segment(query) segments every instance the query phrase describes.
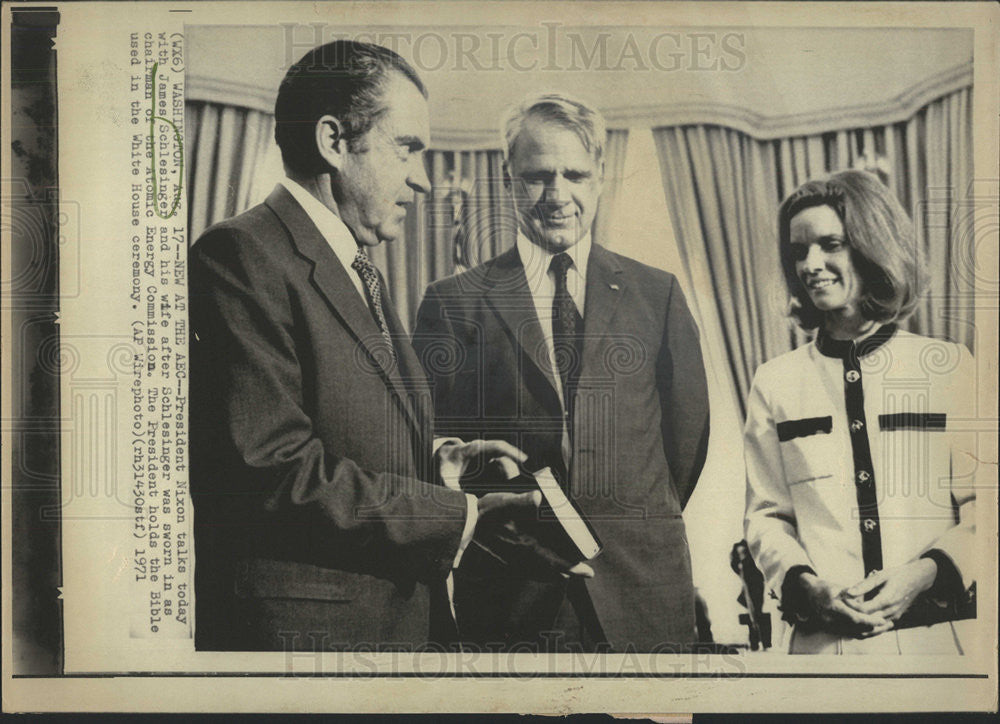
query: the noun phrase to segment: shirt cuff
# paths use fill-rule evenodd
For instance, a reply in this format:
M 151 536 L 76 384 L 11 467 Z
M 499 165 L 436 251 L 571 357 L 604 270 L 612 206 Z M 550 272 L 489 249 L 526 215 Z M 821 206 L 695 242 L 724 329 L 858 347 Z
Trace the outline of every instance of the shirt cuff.
M 455 444 L 459 444 L 463 442 L 462 438 L 452 437 L 445 437 L 441 438 L 435 438 L 432 448 L 435 464 L 440 472 L 440 462 L 438 455 L 441 449 L 447 445 Z M 439 473 L 441 481 L 448 489 L 460 491 L 461 487 L 459 477 L 446 475 L 442 472 Z
M 458 437 L 442 437 L 440 438 L 435 438 L 432 445 L 432 452 L 436 455 L 439 450 L 443 445 L 453 443 L 460 443 L 464 441 Z
M 467 516 L 462 538 L 453 563 L 453 569 L 457 569 L 459 566 L 464 553 L 473 537 L 478 519 L 478 501 L 475 495 L 466 494 L 467 502 Z

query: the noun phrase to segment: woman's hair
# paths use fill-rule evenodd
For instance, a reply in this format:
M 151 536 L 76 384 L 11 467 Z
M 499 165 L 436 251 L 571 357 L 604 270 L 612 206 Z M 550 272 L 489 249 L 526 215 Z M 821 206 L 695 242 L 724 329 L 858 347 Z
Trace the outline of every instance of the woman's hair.
M 862 281 L 862 299 L 860 310 L 864 318 L 881 322 L 901 321 L 913 312 L 924 285 L 924 276 L 911 220 L 891 191 L 873 175 L 866 172 L 850 170 L 833 174 L 824 179 L 807 181 L 784 200 L 779 209 L 779 254 L 787 288 L 792 297 L 791 313 L 803 329 L 815 329 L 823 324 L 823 313 L 814 306 L 798 276 L 790 238 L 790 222 L 795 215 L 807 208 L 824 205 L 833 209 L 841 221 L 853 264 Z

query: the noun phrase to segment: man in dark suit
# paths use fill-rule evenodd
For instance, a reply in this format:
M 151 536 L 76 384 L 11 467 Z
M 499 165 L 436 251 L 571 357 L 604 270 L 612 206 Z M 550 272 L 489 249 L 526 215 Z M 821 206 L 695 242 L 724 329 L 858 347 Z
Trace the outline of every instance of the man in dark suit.
M 467 439 L 483 436 L 505 439 L 529 454 L 528 469 L 552 467 L 602 540 L 604 551 L 591 562 L 596 575 L 592 580 L 536 580 L 494 560 L 469 555 L 456 575 L 455 604 L 462 638 L 482 645 L 500 644 L 513 649 L 670 651 L 695 641 L 695 601 L 682 511 L 703 467 L 708 437 L 708 396 L 697 330 L 675 277 L 592 244 L 589 234 L 602 188 L 605 127 L 599 113 L 566 96 L 550 94 L 529 99 L 513 110 L 504 125 L 505 175 L 520 219 L 517 246 L 475 269 L 430 285 L 419 311 L 414 341 L 432 384 L 438 430 Z
M 434 441 L 427 381 L 365 248 L 400 236 L 406 205 L 429 186 L 422 155 L 430 136 L 425 88 L 414 70 L 391 50 L 363 43 L 339 41 L 314 49 L 289 70 L 277 94 L 275 135 L 288 176 L 262 204 L 207 230 L 193 248 L 189 260 L 192 339 L 191 468 L 196 517 L 196 646 L 201 649 L 280 650 L 420 645 L 428 641 L 431 596 L 440 598 L 435 623 L 446 633 L 449 621 L 445 582 L 472 539 L 530 560 L 561 565 L 526 537 L 511 537 L 512 518 L 538 504 L 528 495 L 478 499 L 458 491 L 454 482 L 470 464 L 504 456 L 520 461 L 525 456 L 506 442 Z

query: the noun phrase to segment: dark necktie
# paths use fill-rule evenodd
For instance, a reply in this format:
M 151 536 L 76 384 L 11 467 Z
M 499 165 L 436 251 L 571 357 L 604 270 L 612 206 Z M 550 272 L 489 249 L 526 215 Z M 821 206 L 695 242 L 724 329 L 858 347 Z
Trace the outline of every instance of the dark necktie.
M 381 281 L 377 271 L 363 249 L 359 248 L 351 267 L 358 273 L 365 286 L 367 299 L 371 313 L 380 328 L 381 333 L 387 344 L 393 359 L 395 359 L 396 354 L 382 305 Z
M 553 300 L 553 341 L 556 363 L 561 379 L 566 409 L 570 413 L 573 392 L 580 368 L 583 320 L 567 287 L 567 269 L 574 264 L 572 259 L 567 253 L 559 253 L 552 258 L 550 266 L 555 278 L 555 294 Z

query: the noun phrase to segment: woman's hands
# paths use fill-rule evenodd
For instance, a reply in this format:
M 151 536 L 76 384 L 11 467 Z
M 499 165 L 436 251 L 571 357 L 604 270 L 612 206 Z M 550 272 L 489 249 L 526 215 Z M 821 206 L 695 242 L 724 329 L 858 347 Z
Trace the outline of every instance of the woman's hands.
M 937 573 L 937 565 L 933 560 L 922 558 L 906 564 L 875 573 L 850 587 L 836 586 L 810 572 L 801 573 L 799 580 L 809 608 L 807 619 L 830 633 L 857 638 L 867 638 L 889 631 L 921 593 L 932 587 Z M 869 601 L 864 598 L 872 591 L 877 592 Z
M 839 635 L 858 638 L 873 635 L 872 631 L 885 631 L 887 622 L 883 616 L 860 611 L 848 604 L 845 597 L 848 589 L 833 585 L 812 573 L 801 573 L 800 580 L 809 610 L 807 620 L 826 631 Z
M 907 610 L 919 595 L 931 588 L 937 575 L 937 564 L 929 558 L 920 558 L 906 564 L 874 573 L 862 581 L 848 588 L 845 593 L 844 602 L 858 613 L 873 616 L 880 616 L 886 620 L 886 625 L 879 630 L 875 630 L 867 635 L 874 635 L 889 629 Z M 877 593 L 869 600 L 865 600 L 865 596 L 873 591 Z

